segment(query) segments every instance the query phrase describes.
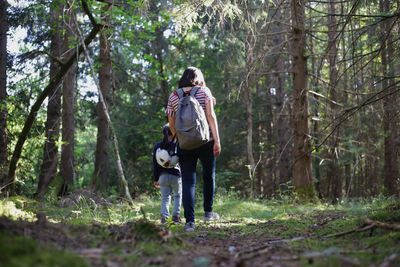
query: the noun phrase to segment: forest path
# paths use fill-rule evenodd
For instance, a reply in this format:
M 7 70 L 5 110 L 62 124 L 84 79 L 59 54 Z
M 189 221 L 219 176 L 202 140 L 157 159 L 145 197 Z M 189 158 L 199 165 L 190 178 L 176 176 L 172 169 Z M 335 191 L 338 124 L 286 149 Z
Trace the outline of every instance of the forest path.
M 83 201 L 80 205 L 63 202 L 56 205 L 17 199 L 13 201 L 1 201 L 0 211 L 0 252 L 0 265 L 17 261 L 17 264 L 5 266 L 22 266 L 18 260 L 41 264 L 25 264 L 24 266 L 58 266 L 49 264 L 54 261 L 65 262 L 64 257 L 73 257 L 74 266 L 86 266 L 82 258 L 91 266 L 180 266 L 184 267 L 221 266 L 393 266 L 400 266 L 400 204 L 396 200 L 367 202 L 345 206 L 328 206 L 324 207 L 293 205 L 268 202 L 259 204 L 249 201 L 226 201 L 216 206 L 223 216 L 219 221 L 205 222 L 201 219 L 196 219 L 196 229 L 192 232 L 185 232 L 182 225 L 161 225 L 157 219 L 159 207 L 147 201 L 143 207 L 142 214 L 131 207 L 118 204 L 102 204 L 102 200 L 96 201 Z
M 53 223 L 48 221 L 40 213 L 37 221 L 31 222 L 0 217 L 0 233 L 5 230 L 13 236 L 23 236 L 35 240 L 39 246 L 48 247 L 55 247 L 61 250 L 73 252 L 86 260 L 90 266 L 234 266 L 299 266 L 299 259 L 292 249 L 280 242 L 268 243 L 262 235 L 244 233 L 239 228 L 221 227 L 221 225 L 232 225 L 232 222 L 200 223 L 194 232 L 185 232 L 181 229 L 182 225 L 176 226 L 173 234 L 167 226 L 158 225 L 146 220 L 141 220 L 120 225 L 105 226 L 100 224 L 94 224 L 89 226 Z

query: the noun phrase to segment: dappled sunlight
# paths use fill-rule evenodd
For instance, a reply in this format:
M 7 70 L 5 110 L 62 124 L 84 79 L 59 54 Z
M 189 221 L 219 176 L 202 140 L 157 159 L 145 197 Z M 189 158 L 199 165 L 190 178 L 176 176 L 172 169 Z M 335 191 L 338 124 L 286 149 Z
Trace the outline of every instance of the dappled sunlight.
M 252 200 L 234 200 L 227 201 L 217 200 L 215 206 L 214 205 L 216 211 L 221 213 L 224 219 L 232 220 L 233 219 L 248 220 L 252 221 L 257 220 L 269 220 L 274 219 L 285 220 L 291 218 L 290 214 L 306 214 L 312 212 L 319 211 L 323 211 L 327 209 L 326 205 L 321 204 L 311 205 L 298 205 L 291 203 L 284 202 L 280 202 L 275 200 L 266 201 Z
M 27 211 L 24 210 L 24 202 L 18 199 L 14 202 L 6 199 L 0 201 L 0 216 L 3 216 L 8 217 L 14 220 L 23 220 L 32 222 L 37 220 L 36 216 L 34 213 Z M 16 203 L 20 203 L 17 205 L 21 208 L 18 208 Z

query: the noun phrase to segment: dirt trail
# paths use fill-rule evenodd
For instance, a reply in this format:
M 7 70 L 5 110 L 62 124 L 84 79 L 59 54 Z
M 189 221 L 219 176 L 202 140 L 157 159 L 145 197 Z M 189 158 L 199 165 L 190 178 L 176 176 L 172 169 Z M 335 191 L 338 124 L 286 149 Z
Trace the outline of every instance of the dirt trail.
M 41 216 L 36 222 L 16 221 L 4 217 L 0 217 L 0 230 L 12 235 L 22 236 L 34 239 L 43 245 L 54 246 L 61 250 L 71 251 L 87 259 L 91 266 L 132 266 L 129 255 L 138 255 L 140 259 L 139 266 L 248 266 L 298 266 L 297 258 L 287 247 L 277 244 L 265 245 L 266 241 L 261 236 L 257 238 L 244 237 L 223 229 L 211 229 L 207 231 L 200 230 L 190 234 L 179 232 L 173 235 L 167 228 L 143 221 L 127 223 L 121 226 L 104 226 L 95 224 L 91 226 L 79 226 L 51 223 Z M 159 250 L 155 249 L 152 253 L 144 252 L 140 243 L 152 242 L 160 245 Z M 175 240 L 179 241 L 178 246 L 174 246 Z M 92 247 L 95 240 L 96 246 Z M 215 236 L 224 234 L 222 237 Z

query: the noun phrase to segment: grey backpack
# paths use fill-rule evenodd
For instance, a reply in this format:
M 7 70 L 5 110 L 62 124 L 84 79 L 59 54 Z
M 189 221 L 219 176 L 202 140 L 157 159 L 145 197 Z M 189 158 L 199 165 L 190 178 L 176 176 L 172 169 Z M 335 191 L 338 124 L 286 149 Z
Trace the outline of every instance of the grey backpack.
M 179 99 L 177 111 L 176 113 L 175 128 L 178 139 L 179 147 L 185 150 L 191 150 L 199 147 L 204 144 L 208 142 L 210 138 L 209 128 L 205 113 L 202 107 L 198 101 L 195 97 L 196 92 L 201 87 L 193 87 L 191 90 L 189 95 L 185 95 L 185 91 L 181 88 L 176 91 L 178 95 Z

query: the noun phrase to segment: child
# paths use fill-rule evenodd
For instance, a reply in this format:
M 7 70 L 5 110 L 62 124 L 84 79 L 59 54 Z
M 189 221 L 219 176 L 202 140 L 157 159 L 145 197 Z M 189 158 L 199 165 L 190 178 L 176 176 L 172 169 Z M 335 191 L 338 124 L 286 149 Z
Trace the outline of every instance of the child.
M 180 169 L 178 163 L 178 158 L 176 154 L 176 146 L 172 139 L 173 137 L 168 124 L 165 124 L 162 130 L 163 136 L 163 141 L 157 143 L 154 148 L 153 155 L 153 162 L 154 184 L 155 188 L 160 188 L 162 197 L 161 204 L 161 223 L 166 224 L 169 217 L 169 207 L 171 199 L 171 193 L 173 193 L 174 199 L 174 204 L 172 220 L 175 224 L 181 223 L 180 213 L 182 189 L 182 183 Z

